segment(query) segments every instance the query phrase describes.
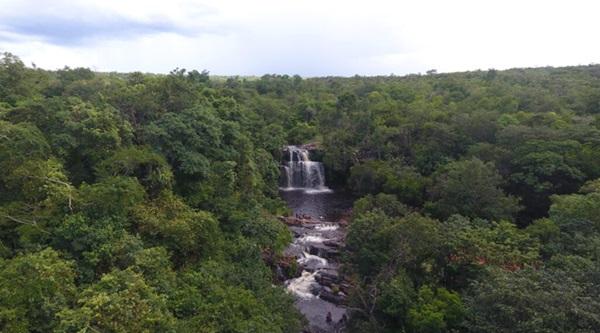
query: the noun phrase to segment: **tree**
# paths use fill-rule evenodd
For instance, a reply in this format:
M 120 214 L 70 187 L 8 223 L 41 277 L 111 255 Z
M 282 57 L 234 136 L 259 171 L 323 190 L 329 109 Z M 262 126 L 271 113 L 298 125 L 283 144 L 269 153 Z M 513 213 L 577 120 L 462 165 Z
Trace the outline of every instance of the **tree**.
M 107 177 L 91 185 L 85 183 L 80 186 L 78 199 L 79 209 L 87 215 L 94 218 L 108 216 L 124 216 L 145 199 L 146 192 L 137 179 L 132 177 L 117 176 L 115 177 Z
M 156 199 L 147 204 L 137 205 L 132 213 L 136 228 L 146 243 L 156 246 L 163 246 L 176 254 L 176 258 L 185 258 L 189 261 L 218 255 L 223 239 L 219 228 L 218 221 L 208 212 L 195 210 L 186 205 L 181 199 L 169 192 L 164 191 Z
M 383 211 L 387 216 L 394 217 L 401 217 L 409 213 L 409 208 L 398 200 L 394 195 L 388 194 L 380 193 L 375 196 L 368 195 L 355 201 L 353 211 L 354 216 L 360 216 L 368 212 L 370 212 L 376 209 Z
M 50 148 L 43 134 L 33 125 L 26 123 L 13 124 L 5 121 L 0 121 L 0 168 L 3 172 L 0 174 L 1 180 L 5 181 L 10 172 L 27 160 L 32 159 L 48 159 L 50 152 Z
M 394 194 L 403 202 L 414 206 L 418 206 L 422 204 L 425 190 L 426 181 L 422 175 L 417 172 L 414 168 L 406 165 L 400 160 L 384 161 L 376 160 L 372 160 L 359 164 L 355 165 L 351 168 L 348 183 L 354 193 L 360 196 L 367 194 L 376 194 L 381 192 L 385 193 Z
M 465 314 L 465 310 L 460 297 L 456 292 L 449 291 L 444 288 L 439 288 L 433 289 L 429 286 L 422 286 L 418 292 L 417 304 L 408 311 L 408 324 L 411 332 L 420 333 L 438 333 L 450 331 L 456 328 L 461 324 Z
M 439 222 L 415 213 L 409 214 L 401 218 L 390 218 L 382 210 L 376 209 L 353 219 L 347 234 L 346 244 L 349 255 L 348 259 L 357 273 L 364 277 L 372 277 L 383 271 L 389 275 L 396 271 L 399 267 L 403 267 L 412 278 L 417 279 L 424 278 L 424 271 L 430 270 L 433 263 L 440 254 L 441 236 Z
M 6 102 L 14 105 L 19 100 L 30 95 L 32 90 L 35 86 L 29 82 L 28 83 L 29 72 L 22 61 L 16 56 L 7 52 L 3 52 L 0 61 L 0 102 Z
M 75 279 L 76 275 L 73 262 L 62 259 L 59 253 L 52 249 L 47 248 L 39 252 L 19 255 L 9 260 L 0 260 L 1 267 L 0 274 L 0 330 L 7 332 L 23 333 L 30 332 L 50 332 L 57 324 L 56 314 L 71 304 L 76 295 Z
M 101 280 L 83 290 L 77 302 L 77 306 L 73 308 L 65 308 L 58 315 L 60 323 L 55 332 L 68 332 L 95 331 L 120 333 L 131 332 L 174 332 L 176 320 L 168 310 L 165 298 L 159 294 L 145 282 L 144 278 L 130 269 L 125 270 L 116 270 L 103 276 Z
M 563 194 L 576 191 L 582 184 L 585 176 L 579 168 L 577 156 L 581 148 L 581 144 L 573 140 L 558 141 L 554 140 L 529 140 L 525 143 L 517 146 L 513 160 L 513 171 L 510 177 L 512 191 L 520 195 L 523 199 L 526 209 L 523 213 L 525 218 L 537 218 L 542 217 L 550 206 L 549 197 L 553 194 Z
M 442 246 L 447 253 L 441 266 L 445 286 L 456 288 L 465 288 L 470 281 L 481 276 L 487 267 L 493 266 L 512 271 L 521 269 L 526 266 L 539 264 L 540 260 L 539 254 L 540 246 L 538 239 L 520 229 L 514 224 L 506 221 L 496 222 L 491 222 L 479 219 L 472 220 L 458 215 L 454 215 L 443 223 L 442 233 L 445 235 Z
M 409 310 L 413 305 L 415 301 L 416 295 L 413 283 L 409 276 L 403 271 L 401 270 L 388 281 L 382 283 L 378 286 L 378 290 L 381 290 L 380 295 L 376 301 L 377 310 L 388 316 L 388 321 L 390 321 L 396 326 L 406 326 L 407 322 L 407 317 Z
M 211 108 L 204 106 L 198 106 L 191 109 L 187 109 L 177 113 L 167 113 L 160 119 L 150 124 L 146 130 L 148 142 L 162 152 L 172 166 L 180 173 L 185 175 L 206 177 L 210 171 L 210 159 L 222 159 L 233 152 L 224 147 L 223 123 L 215 114 Z
M 39 160 L 33 159 L 25 161 L 18 167 L 7 174 L 6 191 L 7 197 L 5 203 L 0 205 L 0 227 L 6 232 L 0 233 L 0 239 L 4 239 L 16 249 L 20 247 L 38 249 L 40 244 L 45 244 L 50 237 L 52 228 L 58 224 L 64 215 L 73 211 L 77 194 L 75 189 L 70 183 L 61 163 L 52 157 L 48 160 Z
M 296 332 L 300 329 L 298 316 L 291 312 L 288 317 L 284 317 L 277 307 L 269 307 L 248 290 L 237 286 L 229 285 L 209 271 L 200 271 L 198 272 L 187 272 L 182 275 L 174 300 L 176 304 L 176 313 L 179 317 L 183 318 L 178 328 L 178 332 L 231 332 L 235 333 L 252 332 L 272 332 L 291 333 Z M 287 301 L 281 305 L 288 307 L 292 305 Z M 274 299 L 272 297 L 265 295 L 266 299 Z
M 164 189 L 170 189 L 173 182 L 173 175 L 170 167 L 164 158 L 159 154 L 151 151 L 149 147 L 129 147 L 122 148 L 114 152 L 112 156 L 98 164 L 96 171 L 99 178 L 104 178 L 114 176 L 125 176 L 136 177 L 150 195 L 155 196 Z
M 533 267 L 512 272 L 503 270 L 493 270 L 487 279 L 475 283 L 465 302 L 469 310 L 469 315 L 465 326 L 472 332 L 594 332 L 600 324 L 597 314 L 600 309 L 600 302 L 597 294 L 598 286 L 593 274 L 597 274 L 597 268 L 588 267 L 584 270 L 566 270 L 551 268 L 545 268 L 537 269 Z
M 497 172 L 493 164 L 483 162 L 476 158 L 474 159 L 452 162 L 445 166 L 434 175 L 433 183 L 429 190 L 430 201 L 426 205 L 426 209 L 436 216 L 442 218 L 446 218 L 453 214 L 459 214 L 473 218 L 483 218 L 492 220 L 507 219 L 512 220 L 519 207 L 516 198 L 506 195 L 501 188 L 502 178 Z
M 547 246 L 551 246 L 555 250 L 560 253 L 572 253 L 584 256 L 599 256 L 600 236 L 600 192 L 594 192 L 583 194 L 557 195 L 551 197 L 552 203 L 549 212 L 549 218 L 561 231 L 560 236 L 549 240 Z
M 126 231 L 128 223 L 123 217 L 102 217 L 90 218 L 80 213 L 68 216 L 54 232 L 53 242 L 54 246 L 67 252 L 77 260 L 79 274 L 78 278 L 83 281 L 90 282 L 108 272 L 114 267 L 126 267 L 132 263 L 134 253 L 142 249 L 143 245 L 140 239 Z

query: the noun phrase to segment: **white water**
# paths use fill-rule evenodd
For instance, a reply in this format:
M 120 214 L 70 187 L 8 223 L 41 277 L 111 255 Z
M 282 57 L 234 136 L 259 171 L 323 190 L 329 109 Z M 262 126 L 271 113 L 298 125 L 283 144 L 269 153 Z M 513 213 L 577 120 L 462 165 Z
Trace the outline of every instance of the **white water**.
M 319 224 L 315 226 L 315 230 L 322 231 L 334 231 L 339 229 L 339 225 L 331 224 Z
M 332 212 L 339 207 L 339 203 L 335 200 L 336 194 L 325 185 L 325 174 L 323 164 L 315 161 L 311 161 L 308 150 L 295 146 L 288 146 L 284 151 L 288 154 L 281 165 L 281 193 L 292 209 L 297 218 L 308 221 L 305 225 L 290 227 L 297 236 L 285 252 L 289 255 L 293 255 L 302 270 L 301 275 L 285 282 L 287 291 L 296 296 L 295 305 L 308 320 L 309 331 L 328 333 L 338 332 L 343 325 L 342 319 L 346 317 L 346 310 L 344 306 L 336 301 L 330 303 L 333 293 L 330 285 L 320 285 L 316 280 L 321 273 L 337 274 L 339 263 L 335 256 L 328 256 L 337 251 L 328 242 L 339 244 L 343 236 L 343 232 L 337 223 L 325 222 L 328 218 L 332 221 L 336 220 Z
M 297 240 L 298 243 L 306 244 L 307 243 L 322 243 L 326 240 L 324 237 L 316 235 L 304 235 Z
M 317 284 L 315 279 L 316 271 L 312 273 L 307 271 L 303 271 L 300 277 L 293 279 L 287 281 L 287 290 L 299 297 L 303 299 L 309 299 L 317 297 L 311 291 L 313 286 Z
M 312 245 L 323 246 L 325 241 L 338 241 L 340 236 L 339 225 L 333 224 L 319 223 L 321 224 L 315 224 L 313 228 L 309 227 L 298 228 L 306 232 L 295 239 L 293 243 L 288 249 L 291 253 L 295 253 L 297 263 L 303 267 L 302 274 L 298 277 L 286 281 L 286 290 L 296 297 L 296 305 L 303 315 L 307 318 L 311 332 L 320 332 L 327 333 L 340 332 L 340 324 L 339 323 L 346 314 L 346 309 L 341 305 L 337 305 L 321 298 L 322 287 L 316 280 L 317 274 L 324 272 L 337 272 L 337 262 L 333 258 L 331 262 L 325 258 L 315 255 L 310 254 L 308 250 Z M 326 320 L 329 315 L 331 317 L 331 321 Z
M 332 192 L 325 184 L 324 168 L 322 162 L 311 161 L 310 159 L 308 150 L 294 146 L 289 146 L 285 149 L 289 154 L 288 159 L 282 166 L 282 170 L 285 175 L 284 179 L 285 183 L 281 189 L 285 191 L 298 190 L 302 190 L 309 194 L 325 193 Z
M 314 267 L 319 268 L 323 268 L 327 267 L 328 263 L 327 259 L 314 255 L 312 255 L 304 251 L 303 256 L 303 257 L 297 260 L 298 263 L 304 265 L 313 265 L 314 263 Z

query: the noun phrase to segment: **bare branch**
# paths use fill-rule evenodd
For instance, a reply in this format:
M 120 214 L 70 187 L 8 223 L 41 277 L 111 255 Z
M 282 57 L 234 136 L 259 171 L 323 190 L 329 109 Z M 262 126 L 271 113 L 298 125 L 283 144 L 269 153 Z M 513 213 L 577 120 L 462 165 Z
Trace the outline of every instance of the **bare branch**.
M 72 188 L 73 188 L 71 184 L 54 178 L 47 177 L 29 176 L 25 176 L 28 178 L 40 179 L 49 181 L 58 184 L 63 185 L 67 187 L 69 192 L 68 195 L 68 203 L 69 209 L 72 213 L 73 209 L 72 204 Z
M 23 219 L 21 219 L 5 214 L 2 215 L 2 216 L 14 222 L 26 225 L 31 225 L 36 227 L 41 231 L 47 234 L 49 234 L 51 233 L 43 229 L 39 226 L 35 220 L 28 221 Z

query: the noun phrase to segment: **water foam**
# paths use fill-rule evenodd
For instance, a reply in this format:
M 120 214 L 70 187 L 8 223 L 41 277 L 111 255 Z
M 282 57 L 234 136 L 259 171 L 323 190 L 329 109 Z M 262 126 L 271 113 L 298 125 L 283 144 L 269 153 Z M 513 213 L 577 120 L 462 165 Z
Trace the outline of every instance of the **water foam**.
M 317 283 L 315 279 L 316 272 L 311 273 L 307 271 L 303 271 L 300 277 L 290 280 L 287 283 L 286 289 L 290 292 L 299 297 L 303 299 L 310 299 L 316 297 L 316 296 L 312 294 L 311 290 Z

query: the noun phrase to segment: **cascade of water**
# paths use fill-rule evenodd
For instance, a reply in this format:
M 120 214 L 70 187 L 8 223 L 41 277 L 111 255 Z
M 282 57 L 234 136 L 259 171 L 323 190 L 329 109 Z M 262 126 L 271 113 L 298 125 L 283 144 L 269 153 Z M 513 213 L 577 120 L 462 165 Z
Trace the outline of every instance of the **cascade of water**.
M 324 168 L 322 162 L 311 161 L 310 159 L 308 150 L 295 146 L 289 146 L 285 148 L 289 154 L 289 160 L 285 161 L 282 166 L 282 170 L 285 175 L 283 187 L 284 190 L 302 189 L 308 192 L 326 192 L 331 190 L 325 186 Z

